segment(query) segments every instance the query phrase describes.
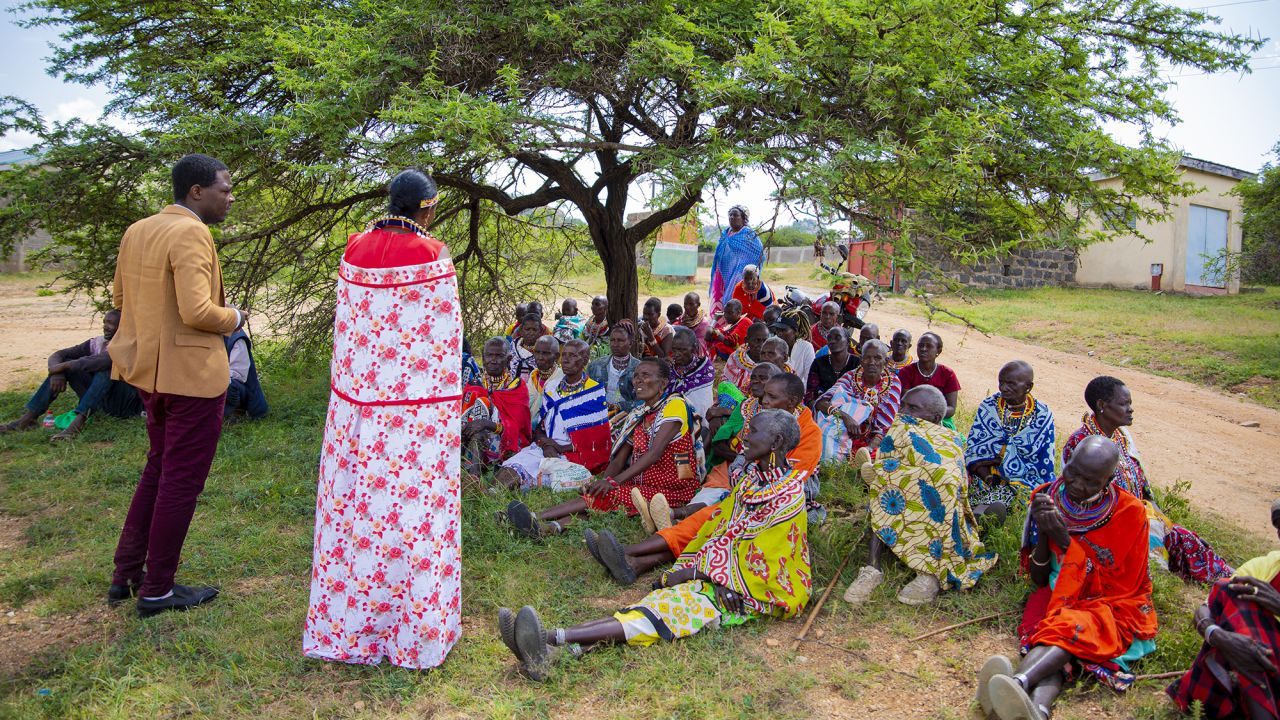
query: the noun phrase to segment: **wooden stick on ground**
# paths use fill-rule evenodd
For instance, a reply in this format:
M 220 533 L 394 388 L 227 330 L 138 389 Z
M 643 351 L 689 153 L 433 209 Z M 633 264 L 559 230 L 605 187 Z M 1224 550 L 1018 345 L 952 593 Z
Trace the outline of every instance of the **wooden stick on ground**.
M 1019 612 L 1019 610 L 1011 610 L 987 615 L 947 626 L 912 638 L 910 642 L 915 642 L 939 634 L 970 625 L 1012 614 Z
M 1135 676 L 1135 682 L 1149 680 L 1171 679 L 1180 677 L 1185 674 L 1185 670 L 1180 671 L 1176 671 L 1161 673 L 1142 675 Z
M 822 607 L 835 586 L 839 581 L 842 573 L 859 545 L 855 544 L 854 548 L 847 554 L 843 562 L 835 572 L 819 601 L 814 605 L 805 623 L 791 645 L 790 651 L 795 651 L 806 636 L 816 619 Z

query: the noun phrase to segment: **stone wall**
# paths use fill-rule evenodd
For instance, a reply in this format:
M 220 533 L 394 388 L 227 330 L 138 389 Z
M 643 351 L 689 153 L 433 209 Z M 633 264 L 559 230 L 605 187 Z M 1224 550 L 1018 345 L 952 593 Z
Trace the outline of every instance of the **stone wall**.
M 946 277 L 972 288 L 1023 288 L 1070 285 L 1074 284 L 1078 261 L 1075 251 L 1070 249 L 1026 249 L 1014 251 L 1007 256 L 982 260 L 972 265 L 964 265 L 948 258 L 934 261 L 939 263 Z M 925 285 L 931 284 L 926 280 Z

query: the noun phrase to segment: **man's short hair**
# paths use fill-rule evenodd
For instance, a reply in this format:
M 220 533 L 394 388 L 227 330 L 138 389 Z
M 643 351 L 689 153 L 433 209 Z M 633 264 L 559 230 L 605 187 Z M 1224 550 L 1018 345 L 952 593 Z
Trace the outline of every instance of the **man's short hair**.
M 179 202 L 184 201 L 193 186 L 210 187 L 217 179 L 217 173 L 229 170 L 225 164 L 207 155 L 195 153 L 185 156 L 175 163 L 171 172 L 174 200 Z

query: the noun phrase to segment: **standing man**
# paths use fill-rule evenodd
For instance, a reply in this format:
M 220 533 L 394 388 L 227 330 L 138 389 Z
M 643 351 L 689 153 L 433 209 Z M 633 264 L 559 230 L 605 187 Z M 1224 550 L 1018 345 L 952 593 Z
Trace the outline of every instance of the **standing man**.
M 220 265 L 208 226 L 225 220 L 234 198 L 228 168 L 211 157 L 195 153 L 181 158 L 171 169 L 175 203 L 129 227 L 121 240 L 114 280 L 113 305 L 123 310 L 121 325 L 108 349 L 113 362 L 113 378 L 122 379 L 137 388 L 146 411 L 150 450 L 122 529 L 114 560 L 115 567 L 108 602 L 123 602 L 136 592 L 138 614 L 145 618 L 167 610 L 185 610 L 216 598 L 218 589 L 206 586 L 190 587 L 173 583 L 182 547 L 218 443 L 230 370 L 223 337 L 244 326 L 244 314 L 225 304 Z

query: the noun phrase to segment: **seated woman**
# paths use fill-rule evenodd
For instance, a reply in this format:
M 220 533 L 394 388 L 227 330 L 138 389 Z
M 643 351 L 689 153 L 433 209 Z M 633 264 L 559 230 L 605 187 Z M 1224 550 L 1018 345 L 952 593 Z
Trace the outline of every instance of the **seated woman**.
M 901 396 L 901 384 L 897 375 L 887 370 L 888 347 L 881 340 L 868 340 L 861 349 L 859 370 L 845 374 L 835 385 L 818 399 L 814 406 L 818 424 L 823 430 L 823 461 L 846 460 L 859 449 L 866 448 L 873 453 L 896 416 Z
M 899 413 L 881 443 L 875 464 L 863 467 L 863 478 L 868 484 L 872 533 L 869 564 L 864 566 L 844 594 L 845 601 L 858 606 L 866 602 L 883 579 L 881 559 L 886 547 L 918 575 L 897 594 L 898 601 L 911 606 L 932 603 L 944 585 L 951 589 L 969 589 L 997 562 L 997 555 L 984 550 L 967 498 L 967 479 L 963 467 L 963 436 L 941 425 L 947 402 L 940 391 L 926 384 L 905 392 Z
M 661 495 L 655 495 L 649 505 L 656 532 L 638 543 L 623 546 L 608 529 L 597 533 L 590 529 L 584 530 L 584 539 L 592 556 L 609 570 L 615 580 L 623 584 L 633 583 L 636 577 L 657 565 L 669 562 L 681 554 L 714 512 L 720 500 L 728 494 L 728 487 L 735 481 L 729 480 L 719 495 L 712 495 L 710 488 L 704 487 L 689 505 L 674 511 L 667 508 Z M 788 374 L 775 376 L 767 385 L 768 406 L 752 414 L 750 418 L 769 410 L 781 410 L 795 416 L 801 430 L 800 442 L 786 455 L 792 469 L 806 472 L 806 499 L 811 501 L 816 493 L 816 475 L 821 445 L 820 431 L 813 422 L 807 408 L 795 404 L 794 396 L 798 391 L 798 377 Z M 739 478 L 746 461 L 721 466 Z M 689 512 L 702 497 L 710 503 L 694 512 Z M 606 544 L 617 549 L 612 555 L 602 549 Z M 673 513 L 678 513 L 684 518 L 672 524 Z M 741 447 L 746 447 L 744 432 Z
M 746 463 L 741 451 L 745 444 L 746 431 L 741 431 L 730 441 L 721 441 L 718 446 L 713 443 L 713 450 L 721 461 L 710 469 L 698 494 L 683 507 L 672 508 L 663 493 L 655 494 L 647 505 L 639 500 L 638 492 L 633 489 L 633 502 L 639 510 L 645 529 L 650 532 L 670 527 L 675 520 L 681 520 L 717 503 L 730 493 L 731 479 L 737 475 L 736 470 Z M 790 373 L 780 373 L 767 380 L 757 406 L 744 408 L 743 417 L 747 423 L 757 412 L 765 410 L 782 410 L 795 416 L 801 429 L 801 439 L 792 454 L 792 467 L 808 473 L 807 499 L 816 499 L 818 487 L 816 473 L 821 455 L 821 431 L 813 420 L 811 411 L 802 404 L 804 388 L 798 377 Z
M 663 309 L 661 299 L 652 296 L 644 303 L 641 320 L 638 325 L 642 357 L 652 357 L 669 360 L 672 338 L 672 326 L 663 315 Z
M 1149 544 L 1151 561 L 1159 567 L 1196 582 L 1209 583 L 1232 575 L 1232 568 L 1196 533 L 1172 523 L 1160 510 L 1156 503 L 1141 463 L 1140 455 L 1127 428 L 1133 421 L 1132 397 L 1130 391 L 1119 378 L 1100 376 L 1090 381 L 1085 390 L 1085 401 L 1091 411 L 1084 415 L 1082 427 L 1076 430 L 1065 442 L 1062 453 L 1064 464 L 1068 461 L 1078 444 L 1088 437 L 1098 435 L 1111 439 L 1120 448 L 1120 459 L 1115 472 L 1114 483 L 1144 503 L 1148 516 L 1150 533 Z
M 521 380 L 527 383 L 531 374 L 537 367 L 535 351 L 539 338 L 549 336 L 540 314 L 529 309 L 518 326 L 518 337 L 513 339 L 512 351 L 511 372 Z
M 732 383 L 744 392 L 748 390 L 750 373 L 757 363 L 763 361 L 762 354 L 763 343 L 770 337 L 768 326 L 762 322 L 755 322 L 747 330 L 745 343 L 738 347 L 730 356 L 724 367 L 724 379 Z
M 965 464 L 969 473 L 969 499 L 975 515 L 991 514 L 1001 520 L 1013 509 L 1023 507 L 1033 488 L 1053 480 L 1055 476 L 1054 452 L 1055 444 L 1054 418 L 1047 404 L 1033 397 L 1034 375 L 1032 367 L 1024 361 L 1015 360 L 1002 367 L 998 375 L 999 392 L 983 400 L 976 412 L 965 447 Z
M 587 369 L 587 375 L 598 384 L 604 386 L 608 410 L 616 432 L 621 430 L 620 422 L 629 412 L 643 402 L 636 398 L 632 380 L 633 373 L 640 360 L 631 354 L 633 339 L 630 323 L 623 323 L 614 326 L 608 333 L 609 354 L 591 361 Z
M 1113 471 L 1121 459 L 1118 447 L 1105 437 L 1090 437 L 1083 440 L 1057 480 L 1034 490 L 1023 534 L 1023 562 L 1036 589 L 1027 600 L 1019 633 L 1024 657 L 1015 673 L 1007 657 L 989 657 L 979 674 L 977 698 L 986 716 L 994 712 L 1001 720 L 1045 720 L 1065 681 L 1085 670 L 1116 691 L 1123 691 L 1133 682 L 1128 665 L 1154 650 L 1157 625 L 1146 553 L 1147 519 L 1141 502 L 1112 483 Z
M 806 404 L 812 406 L 818 398 L 831 389 L 842 376 L 858 368 L 860 360 L 851 351 L 849 330 L 840 325 L 830 329 L 826 335 L 828 344 L 823 346 L 828 351 L 815 359 L 812 365 L 806 387 Z
M 484 343 L 481 357 L 484 370 L 477 385 L 464 386 L 461 435 L 463 469 L 474 477 L 470 482 L 477 482 L 484 468 L 514 454 L 531 443 L 531 423 L 528 385 L 511 371 L 511 345 L 506 337 L 492 337 Z
M 762 345 L 760 355 L 762 361 L 771 363 L 788 373 L 794 372 L 793 368 L 790 363 L 790 349 L 785 340 L 775 335 L 766 339 Z
M 534 539 L 563 532 L 563 524 L 573 516 L 586 514 L 590 511 L 607 512 L 621 509 L 633 516 L 638 513 L 632 501 L 631 489 L 637 488 L 646 503 L 657 493 L 662 492 L 674 506 L 684 505 L 693 497 L 701 483 L 699 471 L 702 463 L 694 437 L 701 431 L 684 398 L 669 392 L 670 367 L 666 362 L 655 358 L 644 358 L 637 367 L 632 378 L 637 396 L 644 403 L 630 413 L 603 476 L 585 487 L 582 496 L 554 506 L 535 515 L 522 501 L 511 501 L 506 512 L 506 518 L 521 534 Z
M 1193 703 L 1199 703 L 1201 716 L 1214 719 L 1241 718 L 1260 720 L 1280 717 L 1280 673 L 1276 657 L 1280 650 L 1280 562 L 1280 550 L 1247 562 L 1237 569 L 1232 580 L 1220 580 L 1211 589 L 1207 602 L 1195 610 L 1195 627 L 1204 640 L 1201 649 L 1188 672 L 1165 689 L 1182 712 L 1193 713 Z M 1271 523 L 1280 536 L 1280 499 L 1271 505 Z
M 766 383 L 773 377 L 783 371 L 771 363 L 761 362 L 754 366 L 750 373 L 750 381 L 747 394 L 733 402 L 723 390 L 721 403 L 708 412 L 712 434 L 707 460 L 708 472 L 721 462 L 731 460 L 736 457 L 740 449 L 737 437 L 746 425 L 746 421 L 759 409 L 759 401 L 763 396 Z
M 565 343 L 561 358 L 562 374 L 558 380 L 542 389 L 542 396 L 533 425 L 533 442 L 503 462 L 495 477 L 498 484 L 509 489 L 529 489 L 543 485 L 540 473 L 543 458 L 562 458 L 585 469 L 581 474 L 601 472 L 610 458 L 611 436 L 604 387 L 586 376 L 585 370 L 590 354 L 590 347 L 584 340 L 572 339 Z M 554 339 L 547 336 L 539 341 Z
M 754 320 L 744 316 L 741 301 L 731 300 L 724 305 L 723 313 L 716 321 L 713 327 L 707 332 L 706 341 L 718 360 L 725 361 L 746 341 L 747 332 Z
M 607 643 L 624 643 L 643 646 L 688 637 L 704 629 L 738 625 L 762 617 L 791 618 L 802 611 L 810 595 L 811 579 L 804 495 L 804 473 L 790 468 L 784 457 L 799 442 L 800 429 L 793 416 L 779 411 L 764 411 L 752 419 L 745 452 L 748 460 L 730 496 L 726 498 L 669 570 L 663 573 L 652 592 L 639 601 L 607 618 L 547 632 L 534 608 L 525 605 L 516 615 L 506 608 L 499 609 L 498 623 L 501 638 L 519 661 L 522 671 L 533 680 L 545 679 L 553 650 Z
M 713 390 L 715 371 L 713 363 L 704 355 L 694 332 L 682 325 L 674 328 L 671 345 L 672 383 L 671 391 L 684 397 L 695 413 L 704 418 L 716 399 Z
M 943 343 L 939 335 L 932 332 L 924 332 L 917 341 L 917 360 L 896 371 L 901 382 L 903 391 L 922 385 L 930 385 L 937 388 L 943 393 L 947 403 L 947 413 L 942 424 L 951 429 L 955 429 L 953 417 L 956 410 L 958 395 L 961 388 L 957 375 L 952 369 L 937 362 L 937 357 L 942 353 Z M 895 372 L 892 362 L 887 360 L 890 372 Z
M 742 279 L 734 288 L 731 298 L 739 300 L 743 306 L 743 315 L 758 320 L 763 320 L 765 309 L 775 304 L 775 298 L 768 286 L 762 281 L 759 268 L 754 265 L 748 265 L 743 270 Z

